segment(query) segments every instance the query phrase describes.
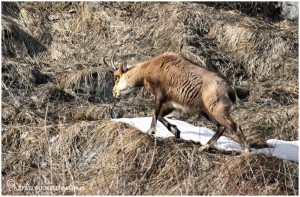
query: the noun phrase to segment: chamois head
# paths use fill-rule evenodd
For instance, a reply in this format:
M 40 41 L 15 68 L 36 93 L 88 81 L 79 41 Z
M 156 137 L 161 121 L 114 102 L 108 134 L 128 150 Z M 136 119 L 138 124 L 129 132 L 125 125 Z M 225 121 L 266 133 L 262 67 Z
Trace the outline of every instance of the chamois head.
M 118 98 L 133 91 L 135 89 L 135 85 L 131 84 L 132 80 L 129 75 L 128 77 L 127 71 L 131 70 L 136 65 L 127 65 L 126 61 L 123 61 L 122 65 L 118 68 L 114 65 L 114 51 L 110 60 L 111 60 L 111 66 L 107 63 L 105 59 L 107 57 L 106 55 L 103 59 L 104 64 L 110 68 L 114 73 L 115 84 L 113 88 L 113 96 L 117 98 Z
M 117 98 L 118 98 L 121 96 L 123 96 L 131 92 L 135 89 L 135 87 L 129 84 L 128 81 L 128 76 L 126 76 L 126 72 L 129 70 L 126 64 L 127 63 L 123 63 L 121 67 L 114 72 L 115 84 L 113 90 L 113 96 Z

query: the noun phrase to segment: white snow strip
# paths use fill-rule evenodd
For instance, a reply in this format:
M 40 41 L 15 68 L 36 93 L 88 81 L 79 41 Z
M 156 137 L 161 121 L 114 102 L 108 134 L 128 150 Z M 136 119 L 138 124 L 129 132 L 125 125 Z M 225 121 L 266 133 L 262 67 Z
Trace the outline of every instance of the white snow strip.
M 287 141 L 272 139 L 266 141 L 267 143 L 274 148 L 251 149 L 252 152 L 259 152 L 264 153 L 270 156 L 274 156 L 283 159 L 298 162 L 299 158 L 299 141 Z M 166 118 L 171 124 L 175 124 L 181 132 L 180 138 L 186 140 L 191 140 L 202 144 L 206 144 L 210 138 L 214 135 L 215 132 L 207 128 L 203 127 L 197 127 L 183 121 L 171 119 Z M 111 119 L 114 121 L 118 121 L 127 123 L 131 125 L 144 132 L 147 132 L 151 125 L 152 117 L 139 117 L 137 118 L 129 118 Z M 233 151 L 231 150 L 238 151 L 242 150 L 241 145 L 222 135 L 217 142 L 215 148 L 222 150 Z M 165 138 L 174 136 L 162 123 L 158 121 L 157 128 L 155 136 Z

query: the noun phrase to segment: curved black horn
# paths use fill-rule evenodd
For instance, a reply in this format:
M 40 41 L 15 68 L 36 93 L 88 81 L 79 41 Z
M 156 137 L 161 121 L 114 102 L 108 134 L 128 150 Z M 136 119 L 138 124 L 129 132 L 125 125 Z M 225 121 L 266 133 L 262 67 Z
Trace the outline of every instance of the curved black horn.
M 103 62 L 105 66 L 110 67 L 106 60 L 104 59 L 108 57 L 109 56 L 104 56 L 103 58 Z
M 111 66 L 114 67 L 112 68 L 116 70 L 117 68 L 114 64 L 114 57 L 115 53 L 113 51 L 111 58 Z

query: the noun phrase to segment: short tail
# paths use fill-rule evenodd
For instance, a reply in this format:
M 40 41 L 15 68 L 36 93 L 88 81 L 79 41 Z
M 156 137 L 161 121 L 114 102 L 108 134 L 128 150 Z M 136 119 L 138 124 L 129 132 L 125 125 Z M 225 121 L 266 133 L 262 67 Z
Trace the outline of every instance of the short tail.
M 236 101 L 236 97 L 235 90 L 232 88 L 230 87 L 227 89 L 228 95 L 232 103 L 235 103 Z

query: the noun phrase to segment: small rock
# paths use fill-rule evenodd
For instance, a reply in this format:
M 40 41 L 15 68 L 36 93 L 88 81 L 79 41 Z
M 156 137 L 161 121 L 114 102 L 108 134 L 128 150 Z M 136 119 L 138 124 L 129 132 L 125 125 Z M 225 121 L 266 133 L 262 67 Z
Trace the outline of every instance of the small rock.
M 298 18 L 298 1 L 287 1 L 282 3 L 282 9 L 281 13 L 284 19 L 291 20 L 297 20 Z
M 50 21 L 59 20 L 60 18 L 60 16 L 56 15 L 49 15 L 48 18 Z
M 59 137 L 59 134 L 54 136 L 50 139 L 50 143 L 52 143 L 56 141 Z
M 70 12 L 68 13 L 73 14 L 77 12 L 77 10 L 76 9 L 72 9 L 68 11 Z
M 68 19 L 72 17 L 71 14 L 64 13 L 63 16 L 64 19 Z

